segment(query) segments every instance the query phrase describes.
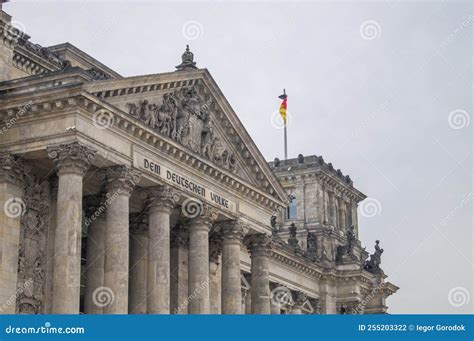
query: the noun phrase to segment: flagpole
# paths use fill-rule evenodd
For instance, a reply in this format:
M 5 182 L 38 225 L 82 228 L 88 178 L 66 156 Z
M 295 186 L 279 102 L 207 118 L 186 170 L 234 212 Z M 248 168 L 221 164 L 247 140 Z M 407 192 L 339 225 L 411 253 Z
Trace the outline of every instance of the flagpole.
M 284 126 L 284 159 L 286 160 L 288 159 L 287 154 L 287 126 L 285 121 Z

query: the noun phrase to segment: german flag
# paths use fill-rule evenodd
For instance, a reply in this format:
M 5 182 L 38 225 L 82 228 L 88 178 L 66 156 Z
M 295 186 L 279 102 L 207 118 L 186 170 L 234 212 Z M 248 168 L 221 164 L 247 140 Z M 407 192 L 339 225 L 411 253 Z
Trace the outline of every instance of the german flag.
M 287 112 L 287 96 L 285 90 L 284 90 L 283 94 L 278 97 L 283 100 L 282 101 L 282 102 L 279 109 L 280 114 L 284 122 L 285 127 L 287 123 L 286 110 Z

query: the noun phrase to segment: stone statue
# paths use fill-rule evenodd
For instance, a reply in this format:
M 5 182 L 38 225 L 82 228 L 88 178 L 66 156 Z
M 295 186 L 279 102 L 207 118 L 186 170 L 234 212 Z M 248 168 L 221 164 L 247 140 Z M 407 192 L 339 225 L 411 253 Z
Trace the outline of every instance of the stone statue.
M 316 237 L 315 233 L 308 232 L 307 239 L 307 256 L 311 258 L 315 259 L 317 254 L 317 246 Z
M 188 69 L 197 69 L 196 64 L 196 62 L 194 62 L 194 57 L 193 53 L 189 50 L 189 45 L 186 45 L 186 50 L 182 55 L 182 62 L 180 65 L 176 66 L 177 71 L 180 71 Z
M 347 242 L 347 254 L 352 254 L 354 246 L 356 242 L 356 238 L 355 234 L 354 227 L 352 224 L 349 229 L 348 228 L 346 232 Z
M 382 272 L 381 267 L 380 269 L 381 260 L 381 256 L 384 251 L 384 250 L 380 248 L 379 244 L 379 240 L 375 240 L 375 250 L 374 254 L 370 255 L 370 259 L 366 261 L 364 268 L 368 271 L 374 273 L 378 273 Z
M 289 234 L 288 245 L 296 249 L 300 249 L 299 243 L 297 237 L 296 238 L 297 232 L 297 228 L 295 224 L 293 223 L 292 222 L 288 229 L 289 230 Z

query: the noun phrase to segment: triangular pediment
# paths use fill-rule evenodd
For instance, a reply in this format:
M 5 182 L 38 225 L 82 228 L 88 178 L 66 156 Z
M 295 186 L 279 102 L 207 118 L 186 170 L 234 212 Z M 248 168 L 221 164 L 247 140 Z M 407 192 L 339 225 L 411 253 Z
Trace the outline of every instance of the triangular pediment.
M 221 92 L 207 70 L 186 71 L 94 82 L 86 85 L 86 90 L 152 129 L 160 135 L 178 144 L 216 166 L 234 175 L 284 203 L 286 195 L 261 154 Z

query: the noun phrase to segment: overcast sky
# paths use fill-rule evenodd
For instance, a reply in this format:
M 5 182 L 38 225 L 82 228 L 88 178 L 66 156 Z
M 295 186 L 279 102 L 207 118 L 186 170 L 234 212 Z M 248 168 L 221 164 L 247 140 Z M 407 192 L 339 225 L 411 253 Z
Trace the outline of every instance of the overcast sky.
M 316 154 L 351 176 L 356 187 L 369 197 L 368 204 L 359 208 L 361 240 L 372 253 L 375 239 L 380 239 L 383 248 L 382 265 L 391 282 L 402 288 L 387 301 L 390 313 L 472 313 L 473 292 L 472 175 L 472 39 L 473 9 L 469 1 L 409 2 L 283 2 L 277 1 L 220 3 L 216 2 L 106 1 L 15 1 L 5 4 L 4 9 L 31 37 L 31 41 L 47 46 L 68 41 L 123 75 L 130 76 L 173 71 L 187 43 L 191 45 L 198 67 L 207 67 L 267 160 L 283 156 L 283 133 L 272 124 L 272 116 L 279 106 L 278 96 L 286 87 L 288 95 L 288 111 L 292 119 L 289 129 L 289 156 Z

